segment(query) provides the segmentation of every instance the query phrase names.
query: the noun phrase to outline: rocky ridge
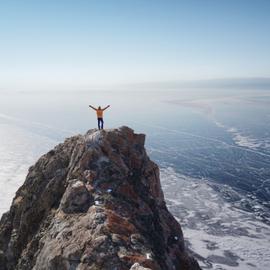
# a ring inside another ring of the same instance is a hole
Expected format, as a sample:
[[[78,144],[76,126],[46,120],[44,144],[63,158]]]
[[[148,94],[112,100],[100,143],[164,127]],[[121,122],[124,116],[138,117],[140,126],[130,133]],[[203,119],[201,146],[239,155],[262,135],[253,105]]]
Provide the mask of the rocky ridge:
[[[195,270],[200,269],[197,263],[187,252],[184,244],[183,235],[179,224],[167,209],[160,183],[158,166],[148,158],[144,147],[145,135],[141,134],[135,134],[129,127],[122,127],[118,129],[106,130],[90,130],[84,135],[79,135],[69,138],[41,157],[34,166],[30,167],[25,183],[19,188],[13,201],[9,212],[4,214],[0,222],[0,270],[46,270],[50,269],[63,270],[69,269],[86,270],[108,269],[113,270]]]

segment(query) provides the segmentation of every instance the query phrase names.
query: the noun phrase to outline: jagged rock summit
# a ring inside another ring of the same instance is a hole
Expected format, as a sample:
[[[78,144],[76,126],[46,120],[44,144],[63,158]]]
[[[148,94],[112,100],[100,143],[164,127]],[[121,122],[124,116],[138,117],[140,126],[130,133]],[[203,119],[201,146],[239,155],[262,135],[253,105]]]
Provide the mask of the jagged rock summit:
[[[181,227],[167,209],[159,179],[159,170],[156,164],[151,161],[147,155],[144,147],[145,135],[141,134],[135,134],[129,127],[122,127],[118,129],[106,130],[89,130],[84,136],[80,135],[69,138],[41,157],[34,166],[30,167],[25,183],[18,190],[9,211],[3,215],[0,224],[0,270],[17,270],[67,270],[99,270],[150,270],[195,270],[200,269],[196,261],[186,253]]]

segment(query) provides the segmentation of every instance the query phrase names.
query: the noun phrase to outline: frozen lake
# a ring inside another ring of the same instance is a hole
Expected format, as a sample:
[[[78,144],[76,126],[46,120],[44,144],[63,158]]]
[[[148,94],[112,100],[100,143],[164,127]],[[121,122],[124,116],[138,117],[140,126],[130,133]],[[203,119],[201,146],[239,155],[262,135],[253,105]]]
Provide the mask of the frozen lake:
[[[122,125],[128,125],[136,131],[147,134],[146,148],[150,156],[160,166],[162,183],[169,208],[181,224],[189,247],[195,255],[204,269],[228,270],[233,269],[253,269],[268,270],[270,263],[269,243],[270,239],[270,124],[270,94],[266,91],[242,91],[201,90],[183,91],[108,92],[79,92],[75,94],[71,92],[47,92],[36,94],[30,92],[8,93],[0,93],[0,213],[7,211],[15,192],[23,182],[29,166],[33,164],[41,154],[45,153],[66,137],[79,133],[85,133],[88,129],[96,127],[95,113],[88,108],[88,104],[105,106],[110,103],[111,107],[105,113],[105,128],[118,127]]]

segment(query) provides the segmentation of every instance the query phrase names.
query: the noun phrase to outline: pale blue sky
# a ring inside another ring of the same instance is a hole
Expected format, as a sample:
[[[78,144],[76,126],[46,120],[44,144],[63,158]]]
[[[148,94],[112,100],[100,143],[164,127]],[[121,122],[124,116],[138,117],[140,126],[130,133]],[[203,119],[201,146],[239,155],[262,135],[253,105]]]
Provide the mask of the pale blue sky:
[[[157,0],[72,0],[37,0],[33,1],[23,0],[0,0],[0,89],[27,89],[72,88],[85,89],[103,85],[111,87],[111,85],[162,81],[173,81],[221,78],[270,77],[270,15],[270,0],[190,0],[183,1]]]

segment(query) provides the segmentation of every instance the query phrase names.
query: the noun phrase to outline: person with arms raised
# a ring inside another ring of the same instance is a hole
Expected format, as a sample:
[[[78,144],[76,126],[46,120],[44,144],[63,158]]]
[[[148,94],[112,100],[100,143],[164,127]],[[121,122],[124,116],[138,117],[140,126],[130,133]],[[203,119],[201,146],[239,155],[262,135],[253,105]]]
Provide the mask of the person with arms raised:
[[[101,106],[98,106],[98,108],[92,107],[94,106],[89,105],[89,107],[96,111],[97,118],[98,122],[98,127],[99,131],[101,129],[103,129],[104,124],[103,115],[103,111],[110,107],[110,105],[105,106],[107,107],[101,108]]]

